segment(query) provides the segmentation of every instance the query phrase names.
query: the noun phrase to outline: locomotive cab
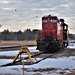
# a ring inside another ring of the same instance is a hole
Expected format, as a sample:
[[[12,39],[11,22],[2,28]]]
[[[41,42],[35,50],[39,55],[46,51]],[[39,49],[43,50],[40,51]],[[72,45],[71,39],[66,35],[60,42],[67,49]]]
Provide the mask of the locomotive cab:
[[[64,23],[64,19],[60,19],[60,22],[62,22],[62,26],[60,23],[61,28],[61,32],[60,30],[62,37],[63,47],[67,47],[68,45],[68,25]]]

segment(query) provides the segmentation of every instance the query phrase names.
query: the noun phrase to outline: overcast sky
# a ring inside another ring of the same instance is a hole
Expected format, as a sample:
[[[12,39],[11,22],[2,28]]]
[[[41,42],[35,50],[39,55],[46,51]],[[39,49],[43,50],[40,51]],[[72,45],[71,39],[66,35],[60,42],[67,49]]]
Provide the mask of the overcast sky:
[[[41,29],[41,24],[42,26],[41,22],[41,18],[42,16],[51,14],[52,15],[58,16],[59,20],[60,18],[64,18],[66,23],[69,25],[69,31],[70,33],[74,33],[75,31],[75,0],[0,0],[0,25],[2,25],[0,29],[0,31],[3,31],[5,29],[9,29],[11,31],[15,31],[22,30],[22,31],[28,28],[33,29]]]

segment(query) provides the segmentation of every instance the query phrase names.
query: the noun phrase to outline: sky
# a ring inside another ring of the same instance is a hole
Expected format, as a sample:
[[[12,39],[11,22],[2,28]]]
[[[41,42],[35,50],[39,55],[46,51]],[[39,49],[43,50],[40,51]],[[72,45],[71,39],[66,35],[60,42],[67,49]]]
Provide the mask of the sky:
[[[65,23],[68,24],[69,28],[69,33],[75,33],[75,0],[0,0],[0,31],[3,31],[5,29],[9,29],[11,31],[16,31],[20,30],[24,31],[26,29],[42,29],[42,19],[41,21],[42,16],[45,16],[50,14],[51,15],[57,16],[59,19],[62,18],[66,19],[65,20]]]

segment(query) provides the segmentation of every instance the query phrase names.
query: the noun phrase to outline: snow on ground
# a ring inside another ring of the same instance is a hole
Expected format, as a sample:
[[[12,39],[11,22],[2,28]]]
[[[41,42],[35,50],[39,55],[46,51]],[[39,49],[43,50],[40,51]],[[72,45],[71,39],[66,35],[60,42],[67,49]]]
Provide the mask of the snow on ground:
[[[51,75],[55,74],[56,75],[57,74],[58,75],[57,73],[59,73],[60,71],[64,70],[64,69],[69,68],[69,69],[74,69],[75,68],[75,56],[71,56],[71,57],[62,57],[62,58],[58,58],[56,59],[56,58],[49,58],[38,63],[38,64],[30,65],[30,66],[25,65],[25,69],[27,69],[27,70],[25,70],[25,73],[26,75],[33,75],[33,74],[36,74],[37,75],[37,73],[41,73],[42,75],[48,75],[48,73],[49,73],[49,75],[51,74]],[[0,74],[22,74],[22,65],[17,65],[18,66],[0,67]],[[57,68],[52,71],[52,73],[49,71],[44,73],[44,72],[42,72],[42,71],[40,72],[40,70],[42,70],[43,69],[44,70],[44,69],[49,69],[49,68]],[[10,62],[11,60],[5,60],[5,59],[1,59],[0,61],[1,61],[0,64],[4,64],[4,63],[7,63]],[[71,72],[69,70],[66,70],[66,72]],[[58,68],[60,68],[59,70]],[[38,69],[39,71],[37,71]],[[36,73],[35,70],[36,70]],[[53,73],[53,72],[55,72]],[[40,69],[40,70],[39,70]],[[49,73],[50,72],[50,73]],[[56,73],[56,74],[55,73]],[[60,75],[60,74],[59,75]]]
[[[4,52],[0,52],[0,55],[12,56],[13,56],[17,55],[19,51],[2,51]]]
[[[42,68],[71,68],[71,67],[75,68],[75,60],[73,60],[73,57],[75,59],[75,56],[74,56],[70,58],[66,57],[59,58],[55,59],[57,58],[49,58],[40,62],[40,63],[34,65],[28,66],[24,66],[27,68],[37,68],[35,69]],[[72,63],[72,64],[71,65],[71,63]]]
[[[0,52],[0,55],[12,56],[16,56],[18,54],[19,50],[14,51],[10,50],[11,51],[6,51]],[[36,50],[36,46],[34,47],[29,47],[27,48],[31,51],[29,52],[38,52],[38,50]],[[26,54],[26,56],[27,56],[27,55]]]
[[[24,66],[25,68],[25,72],[24,70],[25,74],[26,75],[63,75],[61,74],[65,75],[72,72],[73,71],[75,71],[75,56],[63,57],[65,56],[61,57],[53,58],[48,58],[42,61],[37,64],[31,65],[26,65]],[[22,75],[22,65],[18,65],[16,66],[2,67],[0,67],[0,74],[4,74],[2,75],[6,74],[9,75],[7,74],[18,75]],[[17,51],[8,51],[4,52],[0,52],[0,55],[9,55],[13,56],[17,54],[19,52]],[[9,59],[0,59],[0,65],[11,62],[13,60]],[[36,52],[36,50],[37,52],[36,47],[28,47],[29,50],[33,52]],[[75,50],[75,44],[68,46],[68,48],[74,48]]]
[[[69,46],[66,48],[75,49],[75,43],[69,43]]]

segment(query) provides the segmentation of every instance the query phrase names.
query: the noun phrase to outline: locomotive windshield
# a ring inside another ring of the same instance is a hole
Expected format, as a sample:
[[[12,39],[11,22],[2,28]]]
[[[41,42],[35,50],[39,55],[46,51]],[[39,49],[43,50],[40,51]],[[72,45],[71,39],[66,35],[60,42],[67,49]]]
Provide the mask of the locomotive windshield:
[[[57,20],[51,19],[51,22],[57,22]]]
[[[42,20],[42,23],[47,23],[47,20]]]
[[[48,19],[50,18],[43,20],[42,19],[42,23],[53,22],[54,22],[54,23],[58,21],[54,19]]]

